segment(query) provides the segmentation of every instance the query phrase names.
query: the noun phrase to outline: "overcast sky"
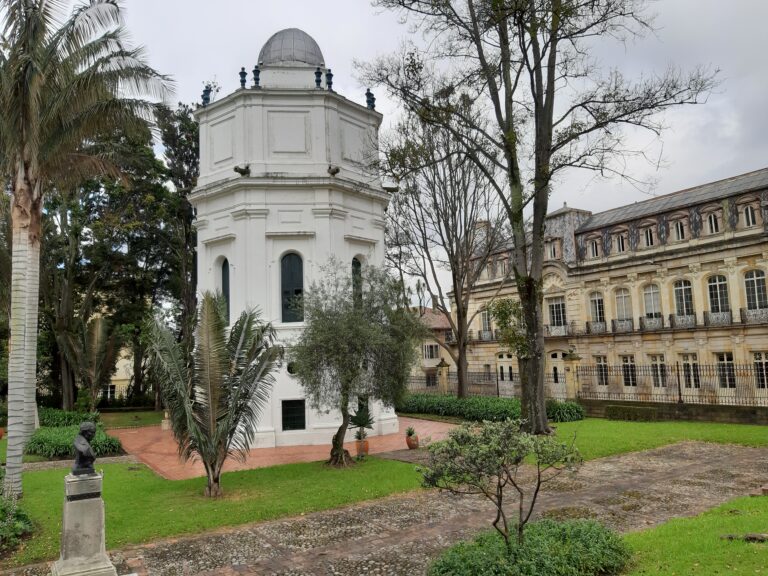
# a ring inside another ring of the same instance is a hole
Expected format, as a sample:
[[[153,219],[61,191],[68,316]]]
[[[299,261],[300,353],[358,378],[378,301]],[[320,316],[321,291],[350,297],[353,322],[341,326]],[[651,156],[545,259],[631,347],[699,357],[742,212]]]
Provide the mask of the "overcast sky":
[[[662,70],[670,63],[687,68],[702,64],[721,69],[722,84],[705,105],[676,109],[666,114],[667,129],[660,141],[648,135],[632,135],[633,142],[653,153],[663,149],[663,164],[658,168],[637,160],[628,170],[637,179],[656,181],[653,193],[662,194],[768,166],[768,31],[768,3],[763,0],[663,0],[651,6],[657,14],[658,34],[626,48],[614,45],[601,47],[598,56],[606,65],[617,64],[628,75]],[[326,66],[334,71],[334,88],[348,98],[364,104],[364,88],[354,78],[353,58],[364,62],[397,49],[410,30],[398,22],[396,15],[373,8],[367,0],[219,0],[210,3],[199,0],[130,0],[126,2],[128,28],[135,43],[145,45],[152,66],[176,79],[176,101],[197,102],[205,80],[219,81],[222,96],[236,89],[241,65],[251,70],[265,41],[277,30],[290,27],[302,28],[317,41],[324,54]],[[617,180],[595,180],[592,175],[570,172],[558,182],[552,196],[551,211],[566,201],[572,206],[598,211],[648,198],[647,194]],[[376,88],[377,109],[385,114],[384,130],[396,110]]]

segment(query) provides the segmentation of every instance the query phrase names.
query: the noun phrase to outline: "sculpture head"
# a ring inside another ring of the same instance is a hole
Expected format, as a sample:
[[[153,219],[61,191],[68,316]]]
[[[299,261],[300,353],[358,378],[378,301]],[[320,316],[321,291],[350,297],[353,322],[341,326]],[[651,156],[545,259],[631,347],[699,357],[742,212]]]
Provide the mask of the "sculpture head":
[[[96,427],[94,423],[90,422],[81,422],[79,431],[80,435],[90,442],[94,438],[96,431]]]

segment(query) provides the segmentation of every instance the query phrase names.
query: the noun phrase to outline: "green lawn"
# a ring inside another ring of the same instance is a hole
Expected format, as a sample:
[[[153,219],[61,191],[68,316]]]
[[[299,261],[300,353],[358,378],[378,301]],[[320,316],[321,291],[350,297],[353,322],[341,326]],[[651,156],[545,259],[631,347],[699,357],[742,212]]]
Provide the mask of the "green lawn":
[[[163,418],[163,411],[138,411],[136,412],[114,412],[106,413],[102,412],[100,415],[101,420],[106,428],[117,428],[136,427],[156,425],[160,424]]]
[[[768,446],[768,426],[673,421],[675,422],[631,422],[597,419],[587,419],[582,421],[555,424],[558,436],[564,439],[569,439],[576,435],[576,445],[586,460],[622,453],[649,449],[685,440],[696,440],[721,443],[729,443],[750,446]]]
[[[728,534],[742,535],[751,532],[764,533],[768,531],[768,497],[745,497],[730,502],[696,517],[672,520],[656,528],[627,535],[625,539],[635,554],[632,567],[628,572],[628,576],[670,576],[768,575],[768,543],[750,543],[722,540],[720,536]]]
[[[203,496],[205,478],[182,481],[169,481],[161,478],[142,465],[115,464],[100,466],[105,472],[103,495],[106,503],[107,547],[114,548],[180,534],[201,532],[223,526],[228,526],[333,508],[364,500],[417,489],[421,478],[412,464],[371,458],[348,469],[337,470],[320,463],[299,463],[225,474],[221,482],[225,495],[220,499],[208,499]],[[63,469],[25,473],[23,506],[35,523],[38,532],[15,555],[0,564],[5,567],[53,559],[58,556],[63,494],[63,478],[68,471]]]
[[[6,459],[7,443],[7,437],[4,436],[2,440],[0,440],[0,462],[5,463]],[[23,455],[23,462],[28,463],[33,462],[37,462],[46,461],[46,458],[42,456],[32,455]]]

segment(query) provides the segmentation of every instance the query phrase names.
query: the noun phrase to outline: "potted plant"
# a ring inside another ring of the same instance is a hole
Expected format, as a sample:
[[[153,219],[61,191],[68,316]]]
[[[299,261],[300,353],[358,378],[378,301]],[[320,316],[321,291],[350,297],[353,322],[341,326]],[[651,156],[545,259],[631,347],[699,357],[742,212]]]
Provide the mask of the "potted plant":
[[[369,447],[367,439],[367,434],[366,429],[373,429],[374,420],[367,405],[362,405],[350,419],[350,424],[357,429],[355,434],[357,453],[358,458],[361,458],[368,454]]]
[[[414,428],[409,426],[406,431],[406,442],[409,449],[415,449],[419,447],[419,438]]]

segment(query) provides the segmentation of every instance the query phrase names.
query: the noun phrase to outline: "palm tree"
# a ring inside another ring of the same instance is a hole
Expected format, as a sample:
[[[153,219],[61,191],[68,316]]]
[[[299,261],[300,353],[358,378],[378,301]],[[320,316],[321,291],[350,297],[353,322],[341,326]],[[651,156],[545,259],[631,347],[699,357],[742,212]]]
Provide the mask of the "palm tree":
[[[252,444],[262,409],[268,402],[273,382],[273,372],[282,358],[283,349],[275,344],[275,334],[271,324],[261,322],[257,312],[251,310],[243,312],[227,334],[226,305],[222,296],[206,292],[203,296],[199,311],[191,366],[187,365],[186,343],[178,342],[171,331],[155,320],[150,329],[150,351],[155,377],[163,381],[162,394],[179,448],[179,455],[185,461],[198,456],[204,465],[207,475],[206,496],[217,497],[221,495],[220,476],[224,462],[229,456],[244,461]]]
[[[7,493],[21,494],[21,460],[24,446],[34,428],[36,379],[36,347],[38,312],[40,239],[44,192],[99,174],[115,173],[107,159],[88,151],[87,144],[118,127],[127,131],[152,119],[153,105],[147,99],[163,99],[168,95],[168,81],[147,65],[142,50],[127,47],[118,0],[92,0],[75,8],[67,19],[65,11],[69,3],[63,0],[0,0],[0,11],[4,16],[0,41],[0,178],[9,182],[12,195],[12,253],[8,444],[5,489]]]

